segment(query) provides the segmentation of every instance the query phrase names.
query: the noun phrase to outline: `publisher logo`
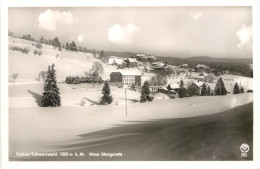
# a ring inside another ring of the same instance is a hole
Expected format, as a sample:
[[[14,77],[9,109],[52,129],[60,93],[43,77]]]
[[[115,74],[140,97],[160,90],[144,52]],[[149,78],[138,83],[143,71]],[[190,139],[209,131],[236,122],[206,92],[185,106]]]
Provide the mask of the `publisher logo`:
[[[240,146],[241,153],[241,157],[247,157],[247,152],[249,152],[249,148],[248,144],[245,144],[245,143]]]

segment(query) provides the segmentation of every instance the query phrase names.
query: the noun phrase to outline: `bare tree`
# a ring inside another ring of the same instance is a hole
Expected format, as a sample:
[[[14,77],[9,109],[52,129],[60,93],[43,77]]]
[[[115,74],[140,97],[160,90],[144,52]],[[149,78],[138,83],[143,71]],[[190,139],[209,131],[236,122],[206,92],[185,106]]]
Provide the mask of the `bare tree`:
[[[94,65],[93,63],[92,68],[93,72],[98,72],[96,73],[102,74],[104,70],[102,64],[98,62],[94,62]]]
[[[40,79],[41,77],[43,81],[44,83],[45,81],[45,80],[47,73],[46,71],[42,71],[38,74]]]
[[[20,73],[13,73],[11,76],[13,80],[13,83],[15,83],[15,81],[17,78],[19,74]]]

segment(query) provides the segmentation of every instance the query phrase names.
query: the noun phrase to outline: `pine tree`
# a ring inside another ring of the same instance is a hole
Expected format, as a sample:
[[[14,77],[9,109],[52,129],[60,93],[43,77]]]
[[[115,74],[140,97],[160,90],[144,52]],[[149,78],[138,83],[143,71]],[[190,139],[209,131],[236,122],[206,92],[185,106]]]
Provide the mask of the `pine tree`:
[[[66,51],[67,50],[70,50],[70,45],[69,47],[68,41],[65,46]]]
[[[59,89],[56,83],[57,83],[56,78],[56,72],[54,68],[55,66],[53,63],[52,66],[48,66],[48,69],[46,78],[44,86],[44,90],[42,98],[42,107],[57,107],[61,105],[61,99]]]
[[[103,97],[101,97],[101,99],[100,104],[104,105],[109,104],[111,104],[113,100],[112,96],[109,94],[111,94],[109,85],[107,81],[104,83],[104,86],[102,90]]]
[[[244,93],[244,88],[242,87],[241,86],[240,93]]]
[[[185,88],[184,87],[184,83],[182,79],[180,82],[179,88],[180,86],[179,93],[179,98],[182,98],[186,96],[186,92],[187,92]]]
[[[99,57],[102,59],[104,59],[105,55],[104,50],[101,50],[99,54]]]
[[[180,87],[184,87],[184,81],[182,80],[181,79],[179,87],[182,88]]]
[[[207,95],[213,95],[211,93],[211,89],[209,85],[208,86],[207,91]]]
[[[234,86],[233,93],[234,94],[239,94],[240,92],[239,86],[237,82],[236,82]]]
[[[142,86],[141,93],[140,103],[141,102],[146,102],[147,98],[146,100],[146,96],[144,86]]]
[[[140,102],[152,101],[153,99],[150,95],[151,93],[149,87],[150,85],[148,81],[145,81],[143,87],[142,85],[141,94]]]
[[[215,95],[226,95],[227,93],[227,89],[226,91],[225,85],[222,79],[223,78],[219,78],[217,83],[216,84],[214,92],[215,92]]]
[[[41,43],[45,42],[44,41],[43,35],[42,37],[41,35],[40,42]]]
[[[207,96],[208,95],[208,91],[207,87],[205,83],[203,83],[201,91],[201,96]]]
[[[72,41],[72,43],[70,45],[70,50],[73,51],[77,51],[77,47],[74,41]]]
[[[61,49],[61,44],[58,38],[59,37],[55,37],[53,40],[53,46],[57,47],[60,51]]]

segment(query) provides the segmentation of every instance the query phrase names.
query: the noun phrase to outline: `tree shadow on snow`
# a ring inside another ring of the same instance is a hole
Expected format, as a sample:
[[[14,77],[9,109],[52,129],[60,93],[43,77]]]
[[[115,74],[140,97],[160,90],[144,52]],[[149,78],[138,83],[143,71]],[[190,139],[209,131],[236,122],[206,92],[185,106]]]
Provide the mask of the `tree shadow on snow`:
[[[137,99],[128,99],[126,100],[130,101],[134,102],[135,103],[140,101]],[[122,99],[126,99],[124,98],[119,98]]]
[[[27,90],[28,94],[29,93],[34,97],[35,101],[40,108],[42,106],[41,101],[42,95],[36,93],[31,91],[32,90]]]
[[[92,100],[86,97],[84,97],[85,99],[91,103],[91,105],[100,105],[100,103]]]

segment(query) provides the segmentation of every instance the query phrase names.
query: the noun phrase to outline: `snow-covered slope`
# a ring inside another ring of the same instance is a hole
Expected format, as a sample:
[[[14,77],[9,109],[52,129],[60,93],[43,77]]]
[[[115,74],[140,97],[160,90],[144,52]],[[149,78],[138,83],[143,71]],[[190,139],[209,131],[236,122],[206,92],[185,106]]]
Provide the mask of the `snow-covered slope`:
[[[42,54],[41,56],[33,54],[34,50],[39,50],[32,44],[36,42],[33,42],[21,39],[14,38],[12,41],[9,36],[9,48],[14,47],[28,48],[30,51],[27,55],[18,51],[9,50],[9,78],[12,73],[20,73],[16,81],[17,82],[33,82],[37,81],[38,75],[40,71],[47,71],[48,65],[55,64],[55,68],[57,73],[57,81],[64,81],[66,77],[70,75],[74,76],[78,75],[79,76],[83,76],[85,71],[86,72],[90,70],[94,62],[100,62],[103,66],[105,72],[101,75],[104,80],[108,79],[111,72],[115,71],[119,71],[115,66],[109,65],[105,63],[94,57],[92,53],[73,52],[65,50],[59,51],[52,46],[44,44],[42,44]],[[133,69],[127,69],[127,71],[140,72],[137,68]],[[12,80],[10,77],[9,81],[12,82]]]

